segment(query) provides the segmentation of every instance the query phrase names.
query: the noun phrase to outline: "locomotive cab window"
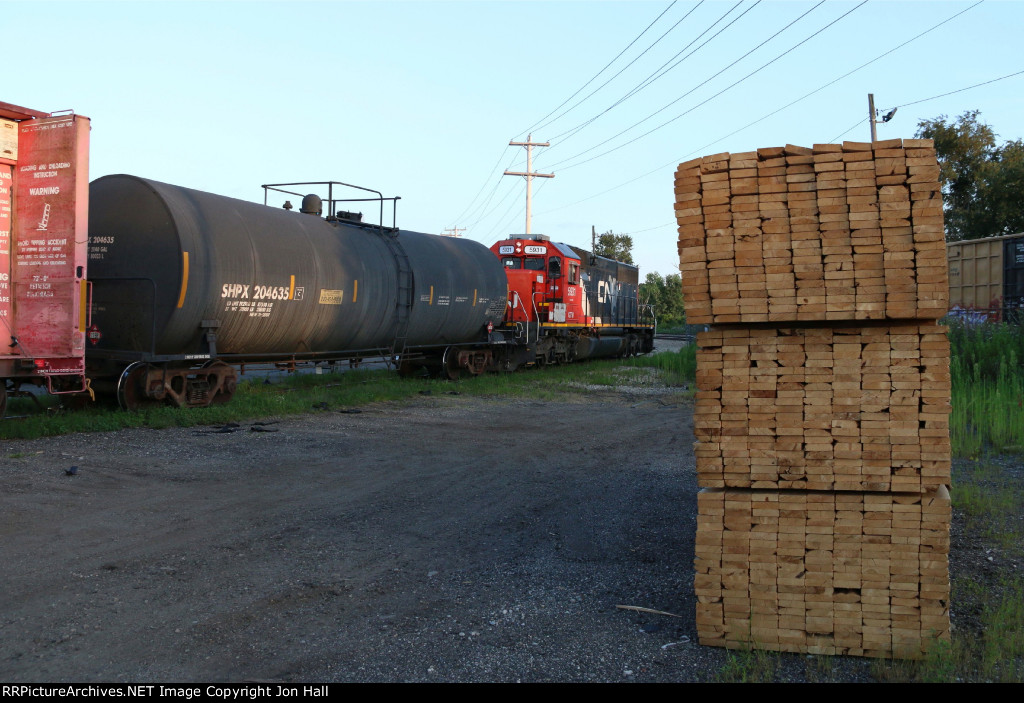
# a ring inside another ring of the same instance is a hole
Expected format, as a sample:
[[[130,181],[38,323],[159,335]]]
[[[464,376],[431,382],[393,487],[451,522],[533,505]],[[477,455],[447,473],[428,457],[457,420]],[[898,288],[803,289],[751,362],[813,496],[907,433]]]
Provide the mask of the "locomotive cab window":
[[[522,268],[522,260],[518,258],[514,257],[504,257],[502,261],[505,268],[514,269],[518,269]]]
[[[567,283],[571,285],[578,285],[579,281],[579,264],[570,262],[568,265],[568,278]]]
[[[561,277],[561,260],[557,257],[550,257],[548,267],[548,272],[551,277]]]
[[[545,262],[543,258],[526,258],[524,261],[524,268],[528,270],[539,271],[545,271]]]

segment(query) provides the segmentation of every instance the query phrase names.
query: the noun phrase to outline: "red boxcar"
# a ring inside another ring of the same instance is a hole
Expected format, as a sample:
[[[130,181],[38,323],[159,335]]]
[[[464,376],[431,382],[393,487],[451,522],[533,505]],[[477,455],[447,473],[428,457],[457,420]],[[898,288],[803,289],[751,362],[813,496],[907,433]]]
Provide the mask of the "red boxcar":
[[[90,125],[88,118],[72,114],[53,115],[0,102],[0,342],[0,416],[6,408],[8,393],[18,393],[22,383],[43,386],[52,393],[80,392],[87,389],[84,361],[89,289],[86,277],[88,242],[88,158]]]

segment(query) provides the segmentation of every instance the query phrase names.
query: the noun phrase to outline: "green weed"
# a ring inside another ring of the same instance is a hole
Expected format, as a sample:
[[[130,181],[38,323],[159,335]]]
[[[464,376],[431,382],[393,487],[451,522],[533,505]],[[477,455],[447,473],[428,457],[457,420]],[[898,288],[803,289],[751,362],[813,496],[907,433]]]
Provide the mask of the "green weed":
[[[722,682],[753,683],[774,681],[779,667],[781,654],[759,649],[729,650],[725,663],[718,672],[717,681]]]

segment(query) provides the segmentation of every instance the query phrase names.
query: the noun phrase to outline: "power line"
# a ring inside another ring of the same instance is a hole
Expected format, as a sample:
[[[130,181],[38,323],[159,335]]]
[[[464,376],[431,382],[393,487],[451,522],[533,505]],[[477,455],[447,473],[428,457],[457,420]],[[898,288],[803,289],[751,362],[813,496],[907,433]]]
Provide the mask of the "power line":
[[[984,2],[980,0],[974,4],[956,13],[905,41],[847,72],[777,109],[764,115],[728,134],[698,148],[676,161],[681,161],[693,154],[697,153],[749,128],[777,114],[846,78],[928,34]],[[841,133],[840,137],[853,129],[856,125]],[[831,141],[836,141],[837,137]]]
[[[513,208],[517,206],[517,202],[514,198],[508,209],[504,212],[495,225],[488,232],[483,238],[486,239],[491,237],[495,231],[503,227],[505,223],[511,219],[510,214]],[[510,192],[514,193],[519,189],[514,189]],[[525,191],[525,182],[522,187]]]
[[[494,231],[507,232],[511,231],[511,222],[519,215],[515,214],[512,214],[512,208],[510,207],[496,225],[484,236],[490,236]],[[542,191],[544,187],[548,185],[551,181],[545,180],[537,187],[534,194],[537,195]]]
[[[834,137],[827,143],[835,143],[844,136],[851,131],[857,127],[863,124],[864,121],[863,118],[859,118],[853,125],[835,137]]]
[[[533,126],[523,132],[531,132],[544,127],[551,123],[570,111],[590,97],[589,95],[571,108],[549,122],[542,124],[541,123],[569,102],[596,79],[613,64],[630,48],[656,23],[675,5],[677,0],[673,0],[662,12],[613,59],[603,68],[568,98],[542,118]],[[627,68],[674,29],[679,23],[693,12],[693,8],[685,16],[657,40],[653,43],[623,69]],[[703,0],[696,6],[703,4]],[[618,72],[612,79],[618,75]]]
[[[674,55],[671,59],[646,77],[641,83],[631,89],[625,96],[621,97],[618,101],[595,116],[558,135],[555,135],[554,139],[561,139],[564,135],[567,139],[625,100],[630,97],[644,87],[663,75],[668,72],[667,70],[658,75],[666,65],[685,51],[730,14],[738,7],[742,4],[743,0],[739,0],[736,4],[731,7],[722,15],[706,28],[681,50]],[[677,64],[684,60],[697,51],[709,42],[734,23],[739,18],[736,18],[725,27],[702,44],[696,49],[678,62]],[[670,31],[687,17],[702,4],[703,1],[696,6],[669,30]],[[605,86],[622,72],[620,72],[604,83],[596,90],[586,97],[589,97]],[[753,6],[740,15],[740,18],[761,1],[760,0]],[[624,70],[630,66],[625,66]],[[637,59],[641,58],[638,55]]]
[[[489,174],[484,180],[478,192],[466,207],[462,213],[454,220],[459,221],[466,219],[469,215],[481,193],[483,192],[490,180],[498,169],[502,160],[510,147],[506,146],[499,157],[494,166],[490,171]],[[498,182],[500,183],[500,178]]]
[[[699,50],[759,4],[762,0],[758,0],[754,4],[730,22],[692,52],[678,61],[666,70],[665,66],[677,57],[718,24],[738,7],[742,4],[743,0],[740,0],[704,30],[693,40],[679,52],[678,52],[668,61],[651,74],[624,96],[596,116],[569,131],[556,136],[556,139],[569,133],[574,133],[586,126],[605,113],[621,103],[654,81],[663,76]],[[614,75],[589,94],[574,105],[553,119],[540,125],[540,127],[546,126],[556,121],[580,105],[599,91],[620,75],[634,63],[662,40],[681,23],[686,19],[698,8],[703,4],[704,0],[699,2],[657,39],[653,42],[642,52]],[[662,17],[675,3],[674,1],[654,19],[633,41],[599,72],[557,108],[548,113],[545,118],[541,118],[541,122],[568,102],[599,76],[620,57]],[[467,211],[471,209],[474,203],[486,187],[487,184],[493,176],[497,169],[497,164],[496,167],[491,169],[491,173],[487,178],[476,195],[467,207]],[[467,218],[467,213],[465,212],[455,220],[463,220]],[[493,197],[494,190],[490,193]],[[502,157],[506,153],[503,150]],[[483,219],[486,215],[479,218]],[[498,158],[500,163],[501,157]],[[569,157],[569,159],[577,157]]]
[[[495,194],[502,183],[507,183],[509,182],[499,179],[490,193],[486,202],[481,209],[486,211],[479,215],[476,220],[471,223],[468,227],[471,229],[488,217],[508,200],[510,195],[515,192],[515,188],[510,186],[503,197],[499,201],[496,205],[489,210],[485,210],[493,199]]]
[[[676,226],[676,222],[672,221],[667,223],[662,224],[652,227],[646,228],[642,230],[632,231],[634,232],[619,233],[621,234],[630,236],[647,232],[669,226]]]
[[[796,49],[808,41],[832,26],[866,4],[869,0],[864,0],[853,8],[788,49],[740,79],[701,102],[673,118],[650,130],[622,144],[595,156],[565,167],[565,169],[573,168],[616,151],[645,137],[663,128],[716,98],[753,76]]]
[[[756,7],[762,0],[758,0],[754,4],[745,10],[741,14],[734,18],[726,25],[691,52],[674,63],[666,69],[665,67],[674,60],[698,39],[704,34],[700,35],[692,42],[670,59],[657,70],[646,78],[642,83],[635,87],[625,95],[623,96],[617,101],[600,113],[586,122],[575,128],[569,136],[574,136],[579,130],[588,125],[612,109],[638,93],[645,88],[652,84],[657,80],[668,74],[668,73],[705,46],[734,24],[740,19]],[[712,25],[712,27],[736,8],[741,3],[738,3],[734,6],[730,10]],[[712,28],[710,27],[704,31],[705,33]],[[667,104],[662,110],[668,108]],[[567,160],[576,157],[569,157]],[[597,148],[598,145],[590,149]],[[653,116],[651,114],[647,119]],[[613,137],[606,141],[615,138]],[[676,100],[681,99],[682,96]],[[567,140],[570,137],[566,137]]]
[[[506,146],[495,165],[485,179],[479,190],[461,215],[455,220],[466,220],[474,210],[485,210],[501,181],[500,177],[485,202],[478,208],[474,208],[474,204],[497,172],[503,157],[510,147]],[[591,83],[618,59],[675,5],[676,0],[672,1],[636,38],[599,72],[558,107],[557,107],[540,120],[541,122],[568,102]],[[608,81],[612,80],[652,48],[702,4],[705,0],[700,0],[695,7],[688,12],[667,31]],[[554,119],[540,126],[542,127],[547,125],[563,116],[594,94],[592,93]],[[477,221],[484,219],[489,213],[480,216]],[[504,169],[507,170],[512,167],[512,162]],[[607,80],[601,87],[607,84]]]
[[[592,151],[622,135],[647,121],[705,85],[775,38],[822,5],[824,4],[824,0],[821,1],[750,50],[717,72],[678,97],[655,112],[650,114],[634,124],[603,141],[585,150],[552,165],[553,167],[572,160]]]
[[[893,109],[904,107],[921,103],[947,96],[999,81],[1019,75],[1024,74],[1024,69],[1004,76],[956,90],[947,92],[942,94],[896,106]]]
[[[926,102],[958,93],[974,88],[993,83],[1019,75],[1024,74],[1023,70],[994,79],[975,84],[967,87],[951,91],[927,98],[914,101],[893,107],[891,110],[895,110],[899,108]],[[851,131],[862,124],[863,119],[860,119],[852,126],[837,136],[831,139],[829,143],[834,143]],[[888,109],[883,109],[878,112],[884,112]]]
[[[783,106],[729,133],[668,162],[617,185],[581,199],[540,213],[544,214],[574,206],[615,191],[678,163],[685,159],[735,135],[776,114],[785,110],[828,87],[928,34],[981,4],[985,0],[980,0],[974,4],[954,14],[920,33],[833,80],[828,82]],[[857,126],[856,124],[843,133],[848,132]],[[858,120],[857,124],[861,124],[862,120]]]

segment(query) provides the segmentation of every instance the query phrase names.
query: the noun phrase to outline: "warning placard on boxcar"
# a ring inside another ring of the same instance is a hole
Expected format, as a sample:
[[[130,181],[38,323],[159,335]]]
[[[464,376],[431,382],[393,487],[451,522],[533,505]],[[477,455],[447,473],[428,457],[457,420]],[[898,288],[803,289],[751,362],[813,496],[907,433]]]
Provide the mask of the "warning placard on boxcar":
[[[71,115],[21,121],[18,125],[18,162],[13,171],[13,219],[10,238],[12,289],[18,304],[14,306],[15,332],[24,348],[31,349],[34,356],[80,356],[84,348],[84,319],[80,280],[85,276],[86,250],[89,119]]]
[[[321,289],[320,294],[319,303],[323,305],[342,305],[344,292],[343,290],[337,290]]]

